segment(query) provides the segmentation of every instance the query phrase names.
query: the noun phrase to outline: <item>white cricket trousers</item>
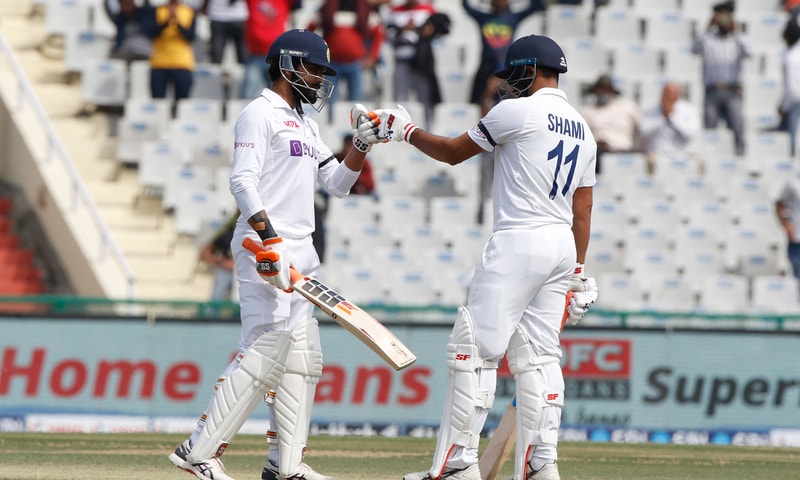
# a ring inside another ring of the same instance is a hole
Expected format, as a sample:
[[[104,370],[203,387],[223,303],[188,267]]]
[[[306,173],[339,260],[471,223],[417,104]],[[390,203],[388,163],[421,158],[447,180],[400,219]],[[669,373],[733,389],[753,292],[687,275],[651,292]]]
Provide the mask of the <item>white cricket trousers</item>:
[[[237,226],[232,242],[232,250],[235,262],[235,272],[239,287],[241,326],[240,350],[244,351],[262,334],[276,330],[291,330],[312,318],[314,306],[297,293],[286,293],[266,282],[255,270],[255,255],[241,246],[243,239],[248,236],[261,243],[253,230],[247,225],[240,222]],[[302,239],[283,238],[287,254],[292,265],[303,274],[317,276],[320,266],[319,259],[313,246],[312,238],[309,236]]]
[[[576,263],[576,253],[573,234],[569,225],[559,224],[529,229],[502,230],[494,232],[487,241],[470,285],[467,306],[473,321],[479,351],[483,359],[498,360],[502,359],[515,328],[520,325],[531,340],[536,354],[561,357],[559,346],[559,335],[569,280]]]

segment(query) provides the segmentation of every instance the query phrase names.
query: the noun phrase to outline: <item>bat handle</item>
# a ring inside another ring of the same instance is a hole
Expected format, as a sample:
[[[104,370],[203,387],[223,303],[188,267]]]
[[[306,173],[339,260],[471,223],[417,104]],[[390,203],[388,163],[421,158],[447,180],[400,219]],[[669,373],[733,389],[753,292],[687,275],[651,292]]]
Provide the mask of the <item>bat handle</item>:
[[[255,254],[265,251],[263,245],[248,237],[246,237],[242,242],[242,246],[246,249]],[[290,266],[290,281],[293,285],[298,281],[304,278],[303,274],[297,271],[294,267]]]
[[[561,323],[561,329],[562,331],[564,327],[568,318],[569,318],[569,313],[568,309],[570,305],[570,302],[573,296],[574,296],[574,292],[570,291],[569,291],[566,296],[565,301],[565,306]]]

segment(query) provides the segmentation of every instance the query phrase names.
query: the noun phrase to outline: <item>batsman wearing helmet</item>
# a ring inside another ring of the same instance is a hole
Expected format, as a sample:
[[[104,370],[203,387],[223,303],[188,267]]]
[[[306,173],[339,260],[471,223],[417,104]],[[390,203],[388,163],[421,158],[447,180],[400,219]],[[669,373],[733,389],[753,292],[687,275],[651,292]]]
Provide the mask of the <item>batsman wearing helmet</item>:
[[[530,34],[515,41],[509,48],[503,68],[494,74],[502,80],[501,99],[472,129],[455,138],[437,136],[416,127],[403,107],[379,110],[381,137],[406,142],[438,161],[455,166],[482,151],[494,151],[493,231],[485,246],[471,283],[466,306],[461,307],[447,345],[448,390],[430,470],[406,475],[403,480],[481,480],[478,464],[478,440],[495,395],[497,363],[506,355],[516,382],[516,446],[514,479],[558,480],[557,445],[565,383],[560,365],[559,334],[567,291],[575,292],[567,310],[572,324],[580,320],[597,297],[596,283],[585,275],[583,264],[589,241],[593,186],[595,182],[596,142],[583,117],[568,103],[564,92],[558,89],[559,75],[568,72],[563,50],[549,37]]]
[[[303,462],[316,386],[321,375],[323,362],[317,322],[312,317],[313,305],[292,291],[289,274],[290,264],[308,275],[317,275],[320,263],[310,236],[315,229],[314,196],[318,184],[336,198],[347,195],[360,173],[366,153],[378,139],[377,119],[369,117],[364,106],[355,105],[350,113],[355,147],[339,164],[330,148],[323,143],[317,123],[304,113],[304,105],[310,105],[319,112],[328,100],[333,87],[326,75],[337,75],[331,66],[328,46],[318,35],[306,30],[290,30],[281,34],[273,43],[266,58],[272,85],[246,106],[238,117],[235,127],[234,152],[230,188],[240,212],[231,244],[239,288],[242,327],[238,354],[220,376],[208,407],[201,417],[195,432],[168,456],[174,465],[204,480],[231,480],[219,458],[254,408],[264,399],[270,407],[269,454],[261,475],[262,480],[288,479],[333,480],[330,476],[319,474]],[[245,237],[262,243],[266,251],[256,257],[241,245]]]

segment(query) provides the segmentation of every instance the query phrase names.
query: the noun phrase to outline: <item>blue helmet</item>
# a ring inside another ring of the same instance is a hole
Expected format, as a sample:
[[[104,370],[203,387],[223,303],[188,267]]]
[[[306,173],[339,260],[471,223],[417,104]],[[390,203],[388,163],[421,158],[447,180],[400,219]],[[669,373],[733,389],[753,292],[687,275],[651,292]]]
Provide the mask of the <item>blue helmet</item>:
[[[529,65],[548,68],[562,74],[567,72],[567,63],[564,53],[559,45],[549,37],[541,35],[529,35],[520,38],[513,42],[506,54],[503,69],[496,71],[494,75],[505,80],[512,75],[517,67],[524,67]]]
[[[271,45],[266,58],[267,64],[273,64],[283,55],[299,58],[306,62],[325,68],[324,75],[333,76],[338,74],[330,64],[330,51],[326,42],[318,35],[308,30],[302,29],[293,29],[285,32],[278,36]]]

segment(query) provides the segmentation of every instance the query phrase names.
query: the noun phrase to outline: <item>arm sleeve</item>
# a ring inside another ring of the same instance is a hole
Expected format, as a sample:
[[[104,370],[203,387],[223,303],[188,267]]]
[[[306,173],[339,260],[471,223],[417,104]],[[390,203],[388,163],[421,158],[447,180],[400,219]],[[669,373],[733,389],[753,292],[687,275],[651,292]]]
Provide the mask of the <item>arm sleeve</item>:
[[[233,161],[230,180],[230,190],[243,217],[247,219],[256,213],[264,209],[263,201],[260,196],[258,189],[267,151],[266,139],[270,138],[269,135],[267,122],[259,121],[253,109],[245,109],[237,120],[235,127],[235,139]]]

